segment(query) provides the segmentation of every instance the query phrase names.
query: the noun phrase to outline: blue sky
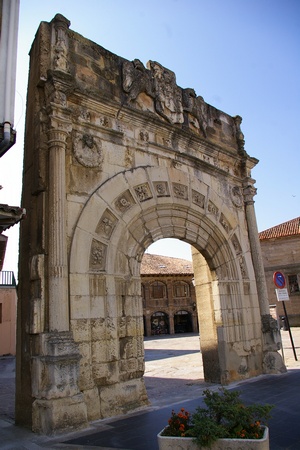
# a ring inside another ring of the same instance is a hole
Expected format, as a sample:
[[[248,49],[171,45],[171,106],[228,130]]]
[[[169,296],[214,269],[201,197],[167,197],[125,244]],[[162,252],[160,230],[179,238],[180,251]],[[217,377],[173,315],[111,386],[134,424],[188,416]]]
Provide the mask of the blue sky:
[[[23,151],[23,134],[29,57],[28,53],[36,31],[41,21],[50,21],[56,13],[61,13],[71,21],[71,28],[112,52],[129,60],[139,58],[145,65],[148,60],[155,60],[175,72],[178,86],[191,87],[208,103],[229,114],[243,116],[242,129],[245,136],[245,148],[249,155],[258,159],[259,163],[251,173],[256,182],[257,193],[255,204],[259,232],[300,215],[300,183],[299,179],[300,157],[299,132],[300,124],[300,0],[99,0],[90,0],[86,2],[71,0],[42,2],[38,0],[20,0],[19,36],[15,125],[17,132],[17,143],[0,161],[0,184],[4,187],[0,192],[0,202],[12,205],[20,205]],[[14,227],[6,233],[10,238],[4,269],[16,271],[18,227]],[[163,245],[163,240],[155,245],[154,251],[185,258],[189,256],[189,251],[178,245]]]

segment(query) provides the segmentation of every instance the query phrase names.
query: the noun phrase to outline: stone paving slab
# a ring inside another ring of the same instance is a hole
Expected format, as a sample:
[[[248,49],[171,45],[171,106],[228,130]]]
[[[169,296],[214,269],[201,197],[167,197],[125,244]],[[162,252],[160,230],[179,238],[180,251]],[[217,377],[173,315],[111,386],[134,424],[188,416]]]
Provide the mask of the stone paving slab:
[[[146,364],[145,381],[151,403],[151,407],[143,408],[125,416],[112,418],[92,423],[89,429],[80,432],[61,435],[54,438],[37,435],[14,425],[14,381],[15,373],[14,358],[10,357],[0,358],[0,449],[20,450],[51,449],[93,449],[110,450],[114,449],[127,450],[157,450],[156,435],[165,424],[170,415],[171,409],[183,406],[191,411],[202,402],[202,391],[208,386],[216,390],[218,386],[204,383],[201,356],[199,345],[199,335],[182,336],[175,335],[157,338],[145,338],[145,354]],[[230,385],[230,389],[237,388],[242,391],[242,397],[247,401],[257,401],[276,404],[270,426],[271,450],[300,449],[300,429],[299,425],[300,409],[300,362],[295,360],[288,331],[282,331],[283,352],[288,371],[285,375],[266,375]],[[292,334],[298,359],[300,359],[300,328],[293,328]]]

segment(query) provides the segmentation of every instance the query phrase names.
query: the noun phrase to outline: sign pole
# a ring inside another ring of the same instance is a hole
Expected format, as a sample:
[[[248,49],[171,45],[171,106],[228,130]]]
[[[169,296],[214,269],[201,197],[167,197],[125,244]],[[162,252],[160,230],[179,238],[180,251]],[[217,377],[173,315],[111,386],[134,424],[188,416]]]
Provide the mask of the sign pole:
[[[289,333],[290,339],[292,346],[295,360],[297,361],[297,357],[293,340],[292,335],[290,328],[289,321],[286,309],[285,302],[285,301],[289,300],[287,289],[285,289],[286,282],[285,277],[283,273],[279,271],[275,271],[273,275],[273,279],[275,286],[279,289],[276,289],[277,300],[282,302],[287,326]]]
[[[293,350],[295,361],[298,361],[293,340],[288,317],[285,305],[285,301],[283,301],[283,307],[288,329],[291,342]]]

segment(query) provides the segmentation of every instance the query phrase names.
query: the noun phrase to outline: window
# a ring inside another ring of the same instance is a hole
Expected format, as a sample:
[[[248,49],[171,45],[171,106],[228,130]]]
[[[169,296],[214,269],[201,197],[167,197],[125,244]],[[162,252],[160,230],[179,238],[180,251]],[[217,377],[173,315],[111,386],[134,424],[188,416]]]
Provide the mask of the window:
[[[183,282],[176,282],[173,286],[173,293],[174,297],[187,297],[190,295],[189,290],[189,286],[187,283]]]
[[[151,298],[159,299],[167,297],[166,296],[166,287],[164,283],[157,281],[151,284]]]
[[[289,290],[291,294],[297,292],[299,292],[299,286],[298,279],[296,274],[292,275],[289,275],[288,278]]]

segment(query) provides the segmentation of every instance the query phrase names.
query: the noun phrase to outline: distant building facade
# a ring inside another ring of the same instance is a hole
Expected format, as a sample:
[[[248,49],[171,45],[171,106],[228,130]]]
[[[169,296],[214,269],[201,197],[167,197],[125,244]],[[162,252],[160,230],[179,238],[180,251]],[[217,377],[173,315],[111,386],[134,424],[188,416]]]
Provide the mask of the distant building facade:
[[[154,255],[146,253],[143,258],[141,267],[141,271],[144,329],[144,335],[147,336],[165,334],[171,334],[191,332],[197,332],[199,329],[197,316],[195,290],[193,283],[193,270],[192,261],[164,256]]]
[[[285,277],[290,300],[285,302],[285,304],[290,326],[300,326],[300,217],[291,220],[266,230],[259,233],[268,292],[270,307],[276,310],[276,314],[279,322],[284,315],[283,302],[277,301],[276,292],[276,287],[273,281],[273,276],[276,271],[282,272]]]
[[[15,278],[13,272],[1,271],[0,274],[0,356],[7,355],[16,355],[16,314],[17,298]]]

